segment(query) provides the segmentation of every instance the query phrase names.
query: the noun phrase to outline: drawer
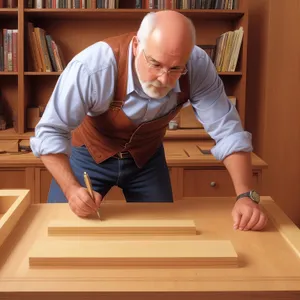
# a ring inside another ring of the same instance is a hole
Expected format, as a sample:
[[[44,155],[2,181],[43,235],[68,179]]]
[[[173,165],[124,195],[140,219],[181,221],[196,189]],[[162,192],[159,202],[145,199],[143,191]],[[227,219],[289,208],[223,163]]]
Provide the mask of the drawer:
[[[236,196],[233,184],[230,176],[227,170],[211,170],[183,169],[183,180],[182,184],[183,188],[183,198],[189,197],[213,197],[232,196]],[[258,190],[258,174],[253,172],[253,187]]]

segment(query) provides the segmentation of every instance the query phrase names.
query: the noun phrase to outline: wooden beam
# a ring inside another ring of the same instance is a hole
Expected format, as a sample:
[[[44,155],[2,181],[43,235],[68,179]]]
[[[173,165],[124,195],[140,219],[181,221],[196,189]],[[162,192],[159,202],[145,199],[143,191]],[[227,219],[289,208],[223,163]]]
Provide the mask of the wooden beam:
[[[196,235],[196,227],[193,220],[108,220],[100,221],[96,219],[79,219],[75,220],[54,220],[49,223],[48,228],[48,235],[104,235],[108,234],[119,235],[127,234],[158,235]]]
[[[102,268],[117,267],[121,268],[126,267],[149,267],[153,268],[158,267],[197,267],[238,267],[237,255],[230,241],[224,240],[123,240],[62,240],[47,239],[43,240],[38,240],[29,253],[29,267],[97,267]]]

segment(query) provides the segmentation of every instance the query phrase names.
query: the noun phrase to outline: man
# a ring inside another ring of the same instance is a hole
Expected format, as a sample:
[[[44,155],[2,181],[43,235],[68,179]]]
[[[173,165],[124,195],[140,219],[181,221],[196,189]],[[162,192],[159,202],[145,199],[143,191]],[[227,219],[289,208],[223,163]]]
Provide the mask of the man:
[[[204,51],[195,45],[195,32],[192,23],[180,13],[173,11],[162,11],[148,14],[142,22],[137,34],[132,33],[110,38],[90,46],[74,57],[61,75],[58,81],[41,120],[37,126],[35,137],[31,138],[31,146],[34,154],[39,157],[56,180],[51,183],[48,202],[68,202],[73,212],[79,216],[84,217],[95,212],[99,206],[102,199],[112,186],[117,185],[122,188],[128,202],[149,202],[153,201],[172,202],[171,186],[162,143],[167,125],[176,115],[189,99],[193,106],[197,117],[211,136],[217,142],[212,151],[216,158],[223,161],[231,176],[236,192],[240,197],[233,209],[234,229],[261,230],[265,225],[267,220],[260,208],[250,197],[252,175],[250,156],[252,150],[251,135],[243,130],[237,112],[225,94],[222,82],[218,76],[214,66]],[[95,203],[84,187],[83,172],[88,171],[93,183]],[[70,144],[72,130],[72,149]]]

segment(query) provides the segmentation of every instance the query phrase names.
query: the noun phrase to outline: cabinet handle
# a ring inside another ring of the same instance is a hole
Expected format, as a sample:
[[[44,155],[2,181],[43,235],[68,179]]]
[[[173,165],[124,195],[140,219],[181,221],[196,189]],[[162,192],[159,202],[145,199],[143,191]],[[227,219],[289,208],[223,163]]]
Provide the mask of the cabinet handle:
[[[213,182],[213,180],[210,184],[211,187],[215,187],[216,186],[216,182]]]

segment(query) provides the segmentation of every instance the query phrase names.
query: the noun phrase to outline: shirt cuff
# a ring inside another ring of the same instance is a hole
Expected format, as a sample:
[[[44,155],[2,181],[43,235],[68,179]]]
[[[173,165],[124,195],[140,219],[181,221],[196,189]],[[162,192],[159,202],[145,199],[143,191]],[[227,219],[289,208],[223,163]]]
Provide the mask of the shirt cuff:
[[[40,157],[41,155],[54,154],[62,153],[67,155],[68,156],[72,155],[71,154],[71,144],[70,140],[55,136],[48,136],[48,137],[41,140],[40,138],[32,137],[30,139],[30,146],[33,153],[36,157]]]
[[[252,134],[246,131],[242,131],[244,132],[239,132],[232,134],[229,136],[220,140],[211,150],[211,152],[217,160],[223,160],[229,155],[236,152],[251,152],[253,151],[252,140]]]

